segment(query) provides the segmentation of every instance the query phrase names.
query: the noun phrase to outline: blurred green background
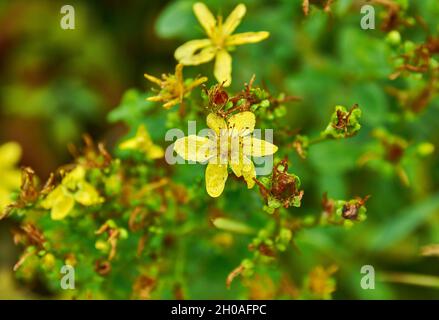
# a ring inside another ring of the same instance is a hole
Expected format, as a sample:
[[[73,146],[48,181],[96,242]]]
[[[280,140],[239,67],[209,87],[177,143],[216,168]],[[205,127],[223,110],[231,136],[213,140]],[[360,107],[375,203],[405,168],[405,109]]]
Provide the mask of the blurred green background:
[[[270,38],[259,44],[240,47],[233,54],[233,82],[231,90],[239,90],[252,74],[271,91],[300,96],[303,100],[289,105],[286,121],[291,131],[314,136],[324,129],[336,104],[348,106],[358,103],[363,111],[362,128],[356,138],[319,144],[312,147],[307,161],[300,159],[292,148],[289,154],[291,170],[301,178],[305,195],[302,207],[291,212],[300,216],[319,213],[322,193],[327,192],[331,198],[344,199],[371,194],[368,204],[368,220],[351,231],[329,227],[301,232],[295,240],[301,254],[296,256],[298,270],[309,270],[313,265],[334,262],[341,268],[336,276],[337,288],[333,298],[366,299],[439,298],[438,278],[433,278],[425,285],[378,281],[375,290],[362,290],[359,285],[361,265],[371,265],[375,267],[377,277],[384,274],[406,273],[439,277],[439,257],[422,257],[420,251],[423,246],[439,243],[439,157],[437,151],[425,158],[407,156],[401,161],[411,183],[409,188],[403,185],[390,166],[382,164],[359,166],[357,161],[371,148],[375,148],[372,130],[381,127],[406,139],[410,145],[426,142],[439,146],[439,101],[435,92],[422,112],[414,112],[388,92],[389,86],[408,91],[422,87],[424,80],[409,76],[392,81],[388,77],[393,71],[397,50],[386,41],[387,31],[381,30],[380,24],[387,11],[377,4],[377,29],[364,31],[360,27],[360,8],[364,1],[336,0],[328,14],[316,0],[308,16],[304,15],[300,1],[242,0],[247,6],[247,14],[239,28],[240,32],[265,30],[270,32]],[[76,17],[76,30],[62,30],[59,25],[63,1],[0,0],[0,143],[15,141],[22,146],[22,156],[19,164],[32,167],[43,180],[60,165],[70,160],[67,144],[80,142],[82,133],[88,133],[97,140],[104,141],[110,147],[129,130],[123,124],[107,122],[107,114],[120,103],[124,91],[130,88],[146,91],[151,87],[143,77],[144,72],[156,75],[174,71],[173,51],[188,39],[205,38],[192,12],[193,1],[73,1]],[[8,220],[0,222],[0,298],[35,298],[48,296],[40,284],[26,289],[14,282],[12,267],[19,255],[12,243],[10,232],[13,222]],[[421,44],[429,36],[438,36],[439,4],[437,0],[408,1],[407,15],[421,17],[426,26],[405,27],[400,30],[402,38]],[[205,1],[213,11],[228,14],[238,2],[230,0],[215,1]],[[213,80],[212,63],[185,69],[186,76],[206,75]],[[234,265],[218,256],[204,264],[213,268],[222,263],[229,269]],[[197,296],[211,285],[205,279],[194,287]],[[236,196],[231,211],[241,211]],[[223,273],[212,272],[212,277],[223,277]],[[163,140],[155,139],[157,143],[166,146]]]

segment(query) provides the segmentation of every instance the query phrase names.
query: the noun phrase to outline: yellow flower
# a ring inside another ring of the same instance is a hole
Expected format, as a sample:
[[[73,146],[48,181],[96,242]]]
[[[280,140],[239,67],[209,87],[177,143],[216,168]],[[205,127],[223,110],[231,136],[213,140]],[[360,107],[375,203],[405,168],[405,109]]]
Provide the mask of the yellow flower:
[[[223,23],[221,15],[216,20],[207,7],[202,3],[197,2],[193,6],[193,10],[198,20],[206,32],[208,39],[194,40],[187,42],[175,50],[175,58],[181,63],[185,65],[197,65],[211,61],[215,58],[214,74],[219,83],[224,83],[224,86],[229,86],[232,80],[231,76],[232,66],[232,59],[228,51],[231,47],[248,43],[254,43],[259,42],[265,39],[269,36],[269,32],[264,31],[258,32],[249,32],[232,34],[239,24],[246,12],[246,8],[244,4],[239,4],[232,12]]]
[[[202,162],[209,162],[205,172],[206,190],[211,197],[219,197],[223,191],[228,175],[229,164],[234,174],[238,177],[243,177],[247,183],[248,188],[252,188],[255,183],[256,171],[253,163],[249,158],[252,156],[259,157],[274,154],[277,150],[276,146],[266,141],[255,138],[250,135],[254,130],[255,124],[255,117],[252,112],[246,111],[231,116],[227,121],[219,116],[212,113],[207,116],[207,125],[212,131],[210,138],[192,135],[178,139],[174,145],[174,150],[182,157],[187,160]]]
[[[338,266],[332,265],[327,268],[320,266],[316,267],[310,272],[308,282],[308,287],[311,293],[322,299],[330,299],[332,293],[336,290],[336,286],[335,281],[331,276],[338,270]]]
[[[85,206],[89,206],[102,203],[103,199],[99,195],[93,185],[84,180],[86,172],[84,167],[78,166],[66,175],[58,186],[48,194],[46,198],[42,201],[41,206],[46,209],[51,209],[51,218],[54,220],[60,220],[65,218],[72,210],[76,202],[77,202]]]
[[[137,132],[135,136],[121,143],[119,146],[120,149],[127,149],[138,150],[146,154],[148,158],[152,159],[156,159],[164,157],[164,150],[159,146],[154,144],[149,134],[144,125],[140,125],[137,130]]]
[[[168,109],[175,105],[183,102],[184,97],[186,97],[194,88],[207,81],[206,77],[197,78],[196,80],[188,79],[184,82],[182,71],[183,65],[178,63],[175,69],[175,74],[163,74],[161,79],[155,77],[146,73],[144,74],[145,78],[152,82],[156,84],[160,87],[160,91],[156,96],[148,97],[146,100],[156,102],[164,102],[163,107]]]
[[[21,176],[21,172],[15,167],[21,156],[21,148],[19,144],[14,142],[9,142],[0,146],[0,214],[6,206],[12,202],[11,197],[11,192],[19,189],[20,185]]]

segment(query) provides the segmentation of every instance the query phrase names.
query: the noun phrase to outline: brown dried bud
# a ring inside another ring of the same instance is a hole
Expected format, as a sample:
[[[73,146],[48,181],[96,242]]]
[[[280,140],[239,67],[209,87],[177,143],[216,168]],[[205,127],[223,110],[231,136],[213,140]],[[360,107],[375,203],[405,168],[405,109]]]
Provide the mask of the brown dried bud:
[[[220,84],[219,84],[210,89],[208,93],[210,103],[215,106],[221,106],[225,105],[228,101],[229,97],[227,93],[223,88],[224,87]]]
[[[108,274],[111,270],[111,265],[109,261],[99,259],[99,260],[96,261],[95,266],[95,271],[100,275],[104,276]]]
[[[342,211],[342,217],[346,219],[352,220],[356,220],[358,217],[358,207],[356,204],[348,203],[344,205]]]

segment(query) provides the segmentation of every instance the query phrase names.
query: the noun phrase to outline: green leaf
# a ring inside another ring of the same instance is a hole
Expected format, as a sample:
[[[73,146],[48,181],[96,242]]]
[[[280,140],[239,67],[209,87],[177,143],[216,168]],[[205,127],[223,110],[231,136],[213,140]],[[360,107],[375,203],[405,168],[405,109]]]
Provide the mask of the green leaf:
[[[439,208],[439,194],[435,194],[427,199],[401,211],[401,212],[391,215],[391,219],[387,224],[383,225],[381,229],[373,239],[371,243],[372,249],[379,251],[385,250],[403,239],[411,233],[427,219],[432,215],[438,212]]]
[[[252,234],[256,232],[252,229],[252,228],[245,224],[238,221],[233,220],[226,218],[217,218],[212,221],[213,224],[216,228],[236,233],[247,234]]]
[[[159,36],[163,38],[182,37],[187,37],[187,32],[194,29],[194,25],[198,25],[194,17],[192,10],[192,1],[174,1],[169,4],[163,11],[157,20],[155,27],[156,32]]]

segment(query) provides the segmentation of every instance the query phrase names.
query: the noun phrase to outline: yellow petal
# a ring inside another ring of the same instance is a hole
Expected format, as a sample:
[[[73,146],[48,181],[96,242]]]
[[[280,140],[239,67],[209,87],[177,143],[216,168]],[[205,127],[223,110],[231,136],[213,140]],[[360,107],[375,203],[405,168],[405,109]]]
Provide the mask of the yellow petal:
[[[0,146],[0,167],[2,168],[11,167],[15,165],[19,160],[21,158],[21,154],[22,152],[21,147],[18,143],[14,142],[8,142]]]
[[[94,188],[94,186],[89,183],[85,182],[84,182],[79,185],[79,189],[74,195],[74,200],[85,206],[89,206],[103,202],[99,195],[98,191]]]
[[[4,170],[0,170],[1,172],[1,179],[2,179],[0,188],[12,191],[15,189],[19,189],[20,188],[21,180],[21,175],[22,175],[20,170],[10,169],[7,170],[3,169]]]
[[[248,136],[243,139],[243,151],[245,155],[250,155],[256,157],[260,157],[274,154],[278,149],[278,147],[271,143],[264,140],[263,140]]]
[[[137,149],[139,144],[137,139],[135,137],[130,139],[129,139],[119,144],[119,148],[124,150],[127,149]]]
[[[220,136],[220,131],[227,128],[226,122],[225,122],[224,118],[212,113],[210,113],[207,117],[206,121],[209,128],[215,131],[216,135]]]
[[[73,189],[76,188],[76,184],[84,179],[86,174],[86,171],[84,167],[80,165],[78,165],[63,178],[62,182],[62,186]]]
[[[194,80],[190,83],[189,83],[185,89],[186,91],[190,91],[194,88],[207,81],[209,79],[206,77],[201,77]]]
[[[227,168],[227,164],[220,164],[208,163],[205,173],[206,187],[208,194],[212,197],[219,197],[223,192],[228,175]]]
[[[234,162],[232,161],[229,163],[232,170],[237,177],[241,177],[242,175],[242,162]]]
[[[6,207],[7,206],[13,202],[13,201],[11,197],[11,193],[4,189],[0,188],[0,216],[2,216],[2,212]]]
[[[236,6],[236,7],[230,14],[225,21],[223,25],[223,34],[225,35],[229,35],[233,33],[233,32],[240,23],[242,19],[246,12],[246,8],[244,4],[240,4]]]
[[[156,96],[147,97],[146,100],[148,101],[155,102],[159,102],[164,101],[164,97],[160,95],[156,95]]]
[[[146,125],[141,124],[138,128],[136,133],[136,137],[142,139],[146,141],[151,141],[150,135],[149,134],[145,126]]]
[[[157,145],[152,145],[146,152],[148,157],[151,159],[158,159],[163,158],[164,154],[164,149]]]
[[[148,80],[160,86],[161,86],[162,82],[161,80],[153,76],[146,73],[144,73],[144,77]]]
[[[41,205],[44,209],[49,209],[53,207],[55,203],[58,198],[63,196],[63,190],[61,185],[59,185],[48,194],[45,199],[42,200]]]
[[[193,5],[193,10],[198,20],[206,32],[208,36],[211,36],[215,28],[216,24],[216,20],[213,15],[205,4],[200,2],[198,2]]]
[[[228,126],[229,130],[236,130],[241,134],[254,132],[255,123],[256,121],[255,116],[252,112],[248,111],[246,111],[234,115],[229,118],[227,122],[228,122]]]
[[[69,194],[65,193],[57,198],[51,210],[51,218],[54,220],[61,220],[65,218],[73,208],[75,202],[73,197]]]
[[[174,55],[177,60],[184,65],[196,65],[208,62],[214,58],[216,50],[212,45],[211,39],[203,39],[201,40],[195,40],[189,41],[185,43],[176,49]]]
[[[242,170],[242,174],[244,178],[247,183],[248,189],[252,189],[255,184],[254,178],[256,177],[256,171],[253,162],[247,159],[245,159]]]
[[[178,63],[175,68],[175,76],[177,80],[177,82],[181,84],[182,83],[184,82],[183,75],[183,64]]]
[[[248,43],[254,43],[259,42],[269,37],[269,32],[263,31],[259,32],[248,32],[235,34],[228,37],[227,36],[226,43],[225,41],[226,46],[231,46],[240,45]]]
[[[217,52],[216,57],[214,69],[214,73],[215,77],[219,83],[224,85],[226,87],[230,85],[232,80],[231,76],[232,68],[232,59],[229,53],[225,50],[221,50]]]
[[[174,106],[182,102],[182,98],[178,97],[179,98],[175,98],[169,101],[164,104],[163,103],[163,107],[166,109],[169,109]]]
[[[176,141],[174,145],[174,149],[179,156],[186,160],[202,162],[207,160],[209,157],[209,139],[204,137],[200,137],[195,135],[189,135],[189,136],[181,138]]]
[[[135,136],[119,144],[119,148],[124,150],[125,149],[134,149],[145,148],[149,148],[152,143],[152,141],[149,134],[144,125],[140,125],[138,128]]]

